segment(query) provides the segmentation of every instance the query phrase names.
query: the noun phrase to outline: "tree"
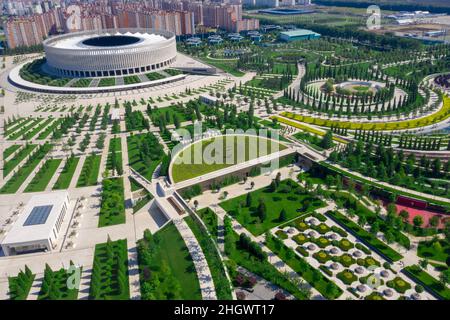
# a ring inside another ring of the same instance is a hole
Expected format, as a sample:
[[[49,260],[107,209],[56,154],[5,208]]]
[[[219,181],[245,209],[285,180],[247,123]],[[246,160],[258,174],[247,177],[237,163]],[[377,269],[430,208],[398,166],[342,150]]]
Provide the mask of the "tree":
[[[251,193],[247,193],[246,198],[246,207],[249,207],[247,208],[251,207],[252,203],[252,197]]]
[[[320,146],[325,149],[330,149],[332,146],[333,148],[333,135],[331,131],[332,130],[328,130],[327,132],[322,139],[320,143]]]
[[[287,214],[284,208],[283,208],[280,213],[279,217],[279,221],[282,222],[286,221],[287,219]]]
[[[251,189],[253,189],[255,185],[254,181],[252,181],[251,184]]]
[[[423,217],[419,215],[418,215],[413,218],[413,222],[414,226],[418,228],[422,226],[424,222]]]
[[[257,212],[260,219],[263,222],[266,218],[267,217],[266,206],[263,200],[261,199],[258,206]]]
[[[399,214],[399,215],[403,220],[404,222],[408,222],[409,218],[409,212],[405,210],[401,210]]]

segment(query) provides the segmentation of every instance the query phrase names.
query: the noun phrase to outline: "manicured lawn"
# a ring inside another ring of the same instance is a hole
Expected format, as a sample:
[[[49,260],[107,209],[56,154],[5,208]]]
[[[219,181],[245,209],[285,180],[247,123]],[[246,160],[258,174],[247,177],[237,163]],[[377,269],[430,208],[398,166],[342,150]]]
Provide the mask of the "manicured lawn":
[[[11,134],[7,137],[8,140],[12,140],[21,139],[24,134],[31,129],[36,126],[44,120],[44,118],[37,118],[36,120],[35,118],[32,122],[28,123],[24,126],[20,125],[20,129]]]
[[[151,132],[146,134],[142,134],[134,135],[127,137],[127,142],[129,161],[130,166],[150,181],[151,181],[154,170],[155,170],[162,158],[163,154],[162,148],[157,139]],[[149,150],[149,155],[147,159],[142,159],[142,147],[144,142],[149,144],[155,151]]]
[[[25,158],[35,149],[37,145],[32,144],[28,144],[18,152],[13,158],[8,161],[7,160],[4,164],[4,176],[7,176],[21,161]]]
[[[216,291],[217,297],[220,300],[231,300],[232,298],[230,284],[226,275],[225,271],[225,267],[220,257],[213,241],[199,224],[197,224],[191,216],[187,216],[185,220],[194,234],[198,241],[201,247],[207,261],[213,280]]]
[[[165,108],[152,109],[152,111],[146,113],[153,119],[157,119],[158,121],[162,114],[165,118],[166,122],[166,124],[174,124],[174,115],[176,115],[181,123],[182,122],[188,121],[188,115],[185,113],[186,109],[182,107],[182,108],[179,107],[175,105],[176,106],[163,107]]]
[[[170,223],[158,232],[160,239],[159,247],[154,256],[155,260],[159,262],[165,261],[169,266],[174,277],[179,281],[181,288],[181,299],[197,300],[201,299],[201,295],[199,281],[192,258],[185,243],[174,224]]]
[[[251,192],[251,206],[247,207],[246,202],[247,195],[243,195],[223,202],[219,205],[227,212],[234,217],[253,234],[257,236],[268,230],[273,228],[282,223],[292,219],[302,214],[313,211],[325,205],[321,200],[313,198],[308,193],[303,193],[298,184],[292,180],[288,179],[280,182],[280,184],[276,191],[271,190],[270,186]],[[264,221],[261,221],[258,212],[259,201],[265,201],[267,217]],[[283,222],[279,220],[280,212],[284,209],[286,213],[286,218]],[[303,204],[307,201],[311,204],[307,207],[303,208]]]
[[[101,205],[99,217],[99,222],[98,227],[108,226],[125,223],[126,218],[125,215],[125,204],[124,193],[123,178],[114,178],[110,179],[103,179],[102,184]]]
[[[23,183],[50,150],[53,146],[49,144],[44,144],[35,156],[29,159],[8,181],[3,187],[0,191],[1,194],[8,194],[17,192],[17,191]]]
[[[51,159],[46,161],[42,167],[36,174],[33,178],[29,185],[25,188],[25,192],[37,192],[44,191],[55,173],[60,164],[63,159]]]
[[[69,188],[72,178],[79,162],[80,158],[79,157],[75,157],[73,158],[69,158],[64,166],[62,171],[55,184],[53,187],[53,190],[58,190],[65,189]]]
[[[439,281],[430,275],[422,269],[417,265],[412,265],[414,266],[409,266],[403,269],[404,271],[416,281],[421,284],[427,289],[443,299],[444,300],[450,300],[450,289],[443,287]]]
[[[130,177],[129,178],[130,183],[131,187],[131,190],[132,192],[143,189],[143,186],[137,182],[134,178]]]
[[[106,169],[109,170],[114,170],[114,174],[116,175],[120,175],[123,171],[122,159],[121,144],[121,138],[119,137],[117,138],[112,138],[110,141],[107,160],[106,165]]]
[[[359,239],[363,241],[367,245],[371,248],[376,251],[383,256],[395,262],[403,258],[399,253],[378,239],[373,235],[363,229],[358,225],[341,214],[337,212],[328,211],[327,215],[350,232]]]
[[[101,155],[93,155],[86,157],[86,158],[78,180],[77,183],[77,187],[79,187],[92,186],[97,184],[101,159]]]
[[[127,76],[123,78],[124,82],[125,85],[132,84],[140,83],[140,81],[139,77],[138,77],[134,75],[132,76]]]
[[[6,148],[3,152],[3,159],[4,159],[8,157],[21,147],[21,145],[17,145],[19,144],[15,145],[12,145]]]
[[[42,122],[31,130],[25,133],[23,139],[24,140],[28,140],[33,138],[36,134],[42,130],[53,121],[53,118],[47,118],[46,120]]]
[[[211,59],[206,57],[202,57],[201,60],[202,60],[206,63],[214,66],[234,76],[238,77],[242,77],[245,73],[242,72],[237,69],[237,64],[236,60],[229,61],[225,60],[221,60]]]
[[[433,241],[423,241],[419,242],[418,251],[418,256],[432,260],[440,261],[445,263],[450,254],[450,244],[444,240],[440,240],[436,242],[440,244],[438,245]]]
[[[41,131],[37,137],[38,140],[42,140],[48,137],[56,128],[60,126],[63,121],[63,119],[57,119],[57,120],[52,123],[52,124],[48,126],[42,132]]]
[[[226,137],[222,136],[216,138],[200,141],[191,145],[186,149],[177,154],[175,161],[179,161],[182,163],[174,163],[172,173],[174,182],[178,182],[190,179],[225,168],[279,151],[286,149],[287,147],[275,141],[252,136]],[[215,144],[213,150],[210,150],[214,145],[208,146],[212,143]],[[204,157],[206,154],[208,158]]]
[[[128,273],[128,266],[127,243],[127,239],[121,239],[123,240],[111,241],[106,243],[98,244],[95,247],[94,259],[90,290],[90,298],[97,300],[130,300],[130,295]]]
[[[114,86],[116,83],[115,78],[103,78],[99,81],[98,86],[99,87]]]
[[[157,80],[165,78],[165,76],[157,72],[153,72],[146,74],[147,78],[151,81]]]

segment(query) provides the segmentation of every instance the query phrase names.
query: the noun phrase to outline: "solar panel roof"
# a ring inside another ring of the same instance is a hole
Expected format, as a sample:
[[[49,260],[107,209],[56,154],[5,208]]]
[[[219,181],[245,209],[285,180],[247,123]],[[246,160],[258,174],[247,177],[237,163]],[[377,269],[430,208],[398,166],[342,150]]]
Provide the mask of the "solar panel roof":
[[[53,207],[53,205],[46,205],[42,206],[38,206],[34,207],[25,221],[23,225],[24,226],[29,226],[36,225],[45,224],[46,221]]]

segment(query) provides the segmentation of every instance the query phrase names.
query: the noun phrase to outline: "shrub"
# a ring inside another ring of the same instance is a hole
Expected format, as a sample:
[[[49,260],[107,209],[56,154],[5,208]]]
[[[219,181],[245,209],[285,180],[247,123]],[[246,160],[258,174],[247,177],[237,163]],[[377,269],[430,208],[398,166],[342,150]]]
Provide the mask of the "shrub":
[[[306,249],[305,250],[302,246],[298,246],[296,249],[297,253],[298,252],[305,257],[308,257],[309,255],[309,254]]]

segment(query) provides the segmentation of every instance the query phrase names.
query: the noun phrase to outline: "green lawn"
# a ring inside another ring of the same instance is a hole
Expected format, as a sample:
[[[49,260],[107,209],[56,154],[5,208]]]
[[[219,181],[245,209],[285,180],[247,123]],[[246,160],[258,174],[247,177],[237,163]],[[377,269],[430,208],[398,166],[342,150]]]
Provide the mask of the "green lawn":
[[[128,273],[128,269],[127,240],[125,239],[98,244],[95,247],[93,268],[90,289],[90,299],[101,300],[130,300],[130,295]]]
[[[285,146],[273,140],[264,139],[255,136],[235,137],[237,136],[227,137],[221,136],[216,138],[200,141],[193,144],[178,154],[174,160],[181,163],[174,162],[172,173],[173,181],[178,182],[194,178],[247,161],[279,151],[286,149]],[[213,145],[209,146],[213,142],[216,144],[211,151]]]
[[[99,87],[113,86],[117,83],[116,82],[115,78],[103,78],[99,81],[98,86]]]
[[[33,144],[28,144],[23,148],[10,160],[5,162],[4,165],[4,177],[6,176],[24,159],[35,149],[37,145]]]
[[[0,191],[0,194],[9,194],[17,192],[17,191],[23,183],[50,150],[53,146],[47,143],[39,148],[42,148],[40,152],[37,152],[38,154],[28,160],[7,182]]]
[[[192,258],[185,243],[174,224],[170,223],[158,232],[161,240],[160,241],[159,249],[155,254],[155,261],[165,261],[170,267],[175,278],[179,281],[181,288],[181,299],[186,300],[201,300],[201,295],[199,282]]]
[[[437,261],[446,262],[450,254],[450,245],[447,241],[443,240],[438,240],[439,245],[434,244],[434,241],[423,241],[419,242],[418,251],[418,256],[424,258]]]
[[[29,185],[25,188],[25,192],[37,192],[44,191],[60,164],[63,159],[50,159],[45,162],[40,170],[36,174],[33,178]]]
[[[8,157],[15,152],[15,151],[21,147],[22,146],[18,144],[16,145],[12,145],[6,148],[3,152],[3,159],[4,159]]]
[[[99,215],[99,222],[98,227],[102,227],[125,223],[126,219],[125,212],[125,202],[124,193],[123,178],[114,178],[110,179],[104,179],[102,182],[101,207]]]
[[[272,191],[270,186],[251,192],[251,206],[247,208],[246,201],[247,195],[243,195],[223,202],[220,205],[224,210],[235,218],[255,236],[261,235],[266,231],[273,228],[282,223],[292,219],[300,215],[317,209],[325,205],[321,200],[313,198],[308,194],[303,192],[298,184],[292,180],[289,180],[281,181],[277,191]],[[257,210],[260,199],[264,201],[266,208],[267,216],[265,220],[261,222]],[[279,220],[280,213],[283,208],[286,212],[286,218],[283,222]],[[302,206],[307,200],[310,204],[307,208]]]
[[[131,167],[142,175],[147,179],[151,181],[153,173],[156,168],[160,162],[162,158],[158,158],[157,155],[152,153],[148,159],[149,161],[146,163],[141,157],[141,147],[143,142],[147,137],[147,135],[152,135],[154,138],[152,143],[159,143],[151,132],[146,134],[142,134],[134,135],[127,137],[127,144],[129,160],[129,163]]]
[[[24,134],[23,140],[29,140],[33,138],[37,133],[41,131],[54,120],[51,118],[52,117],[48,118],[37,126],[30,130]]]
[[[450,289],[443,287],[439,281],[430,275],[422,269],[417,265],[412,265],[414,266],[409,266],[403,269],[410,276],[417,282],[422,284],[426,288],[444,300],[450,300]]]
[[[80,158],[75,156],[72,160],[68,159],[68,160],[64,166],[62,171],[55,184],[53,187],[53,190],[58,190],[65,189],[69,188],[72,178],[79,162]]]
[[[109,170],[116,170],[115,174],[119,175],[119,171],[118,173],[117,170],[120,170],[121,173],[123,169],[122,160],[121,143],[121,139],[122,138],[118,137],[116,138],[112,138],[110,141],[107,160],[106,163],[106,169]],[[113,153],[114,149],[116,151]],[[114,160],[113,162],[113,158],[114,156]]]
[[[213,241],[199,224],[197,224],[191,216],[185,218],[185,220],[194,234],[198,241],[201,247],[207,261],[213,280],[218,300],[231,300],[232,298],[230,284],[227,277],[226,278],[225,268]]]
[[[101,155],[93,155],[86,157],[86,158],[78,180],[77,183],[77,187],[83,187],[96,185],[98,181],[99,169],[100,169]]]

